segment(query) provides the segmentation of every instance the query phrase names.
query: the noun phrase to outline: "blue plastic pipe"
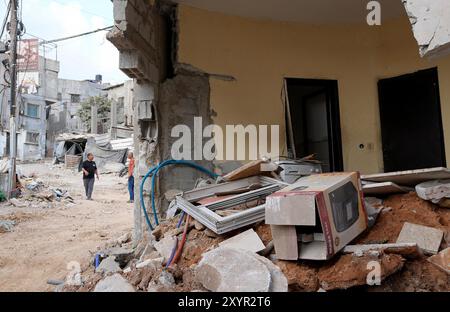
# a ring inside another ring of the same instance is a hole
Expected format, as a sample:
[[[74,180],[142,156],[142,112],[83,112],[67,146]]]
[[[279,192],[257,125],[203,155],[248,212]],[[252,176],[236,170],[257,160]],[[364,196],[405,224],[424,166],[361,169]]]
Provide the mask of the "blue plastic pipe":
[[[163,168],[170,165],[181,165],[191,167],[200,171],[208,175],[213,178],[217,178],[218,175],[203,167],[195,163],[190,161],[180,160],[167,160],[150,169],[143,179],[140,186],[140,196],[141,206],[143,210],[146,221],[148,226],[151,231],[154,229],[152,225],[146,208],[143,194],[144,192],[144,185],[147,179],[152,175],[151,187],[152,209],[155,219],[155,224],[159,226],[159,221],[157,216],[155,200],[155,195],[156,177],[159,171]]]

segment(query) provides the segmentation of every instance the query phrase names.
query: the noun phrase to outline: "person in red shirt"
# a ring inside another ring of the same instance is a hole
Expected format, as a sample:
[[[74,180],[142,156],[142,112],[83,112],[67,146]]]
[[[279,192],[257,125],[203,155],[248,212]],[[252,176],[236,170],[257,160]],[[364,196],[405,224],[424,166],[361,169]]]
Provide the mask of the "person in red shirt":
[[[129,203],[134,203],[134,175],[135,161],[133,152],[129,152],[128,157],[129,162],[128,171],[128,187],[130,198]]]

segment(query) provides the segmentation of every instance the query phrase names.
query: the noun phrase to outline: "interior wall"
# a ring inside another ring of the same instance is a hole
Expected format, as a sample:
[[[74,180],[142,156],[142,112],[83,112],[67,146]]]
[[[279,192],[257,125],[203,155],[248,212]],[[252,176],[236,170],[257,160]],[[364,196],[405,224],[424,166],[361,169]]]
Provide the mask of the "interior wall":
[[[450,103],[450,57],[436,63],[420,59],[417,46],[407,19],[386,23],[379,27],[371,27],[365,24],[316,26],[303,24],[250,19],[215,13],[180,5],[179,10],[179,41],[178,62],[190,64],[207,72],[233,76],[237,80],[231,82],[211,78],[211,107],[217,114],[213,122],[221,126],[228,124],[280,124],[281,150],[285,152],[285,128],[284,105],[282,97],[283,78],[338,79],[344,170],[358,170],[364,173],[383,171],[383,163],[379,115],[377,83],[379,79],[407,73],[420,69],[439,65],[441,99],[448,158],[450,154]],[[362,143],[366,148],[360,149]]]

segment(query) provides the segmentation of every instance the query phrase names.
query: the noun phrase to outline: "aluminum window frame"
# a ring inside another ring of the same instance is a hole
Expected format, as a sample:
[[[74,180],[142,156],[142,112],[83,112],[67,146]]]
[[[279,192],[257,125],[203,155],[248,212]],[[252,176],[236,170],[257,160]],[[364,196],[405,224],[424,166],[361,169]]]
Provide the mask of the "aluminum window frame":
[[[197,220],[217,234],[224,234],[239,228],[256,223],[265,219],[265,204],[250,208],[225,217],[221,216],[214,211],[223,210],[229,208],[254,200],[264,197],[264,198],[289,185],[289,184],[275,179],[262,176],[258,176],[231,182],[215,185],[187,192],[176,197],[175,202],[177,207]],[[229,197],[216,202],[196,206],[192,204],[202,199],[210,197],[220,192],[225,192],[239,189],[250,186],[256,183],[261,183],[262,187],[258,189]]]

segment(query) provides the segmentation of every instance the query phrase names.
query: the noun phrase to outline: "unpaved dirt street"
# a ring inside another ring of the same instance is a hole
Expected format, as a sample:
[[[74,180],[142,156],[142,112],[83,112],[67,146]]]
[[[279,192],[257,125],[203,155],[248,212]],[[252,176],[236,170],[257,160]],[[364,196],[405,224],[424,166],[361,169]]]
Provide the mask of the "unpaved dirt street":
[[[52,166],[49,161],[45,163],[20,165],[22,172],[28,176],[34,174],[51,188],[56,187],[67,190],[75,202],[75,206],[64,203],[50,203],[47,208],[38,207],[31,202],[25,207],[15,207],[7,203],[0,203],[0,220],[13,219],[17,223],[12,233],[0,233],[0,291],[52,291],[54,286],[47,285],[47,279],[64,279],[69,273],[68,265],[73,261],[80,263],[87,263],[91,258],[90,252],[95,252],[99,246],[111,241],[132,230],[133,213],[133,205],[127,203],[128,197],[126,176],[121,178],[114,174],[100,175],[100,182],[96,181],[93,197],[94,201],[85,201],[81,173],[59,167]]]

